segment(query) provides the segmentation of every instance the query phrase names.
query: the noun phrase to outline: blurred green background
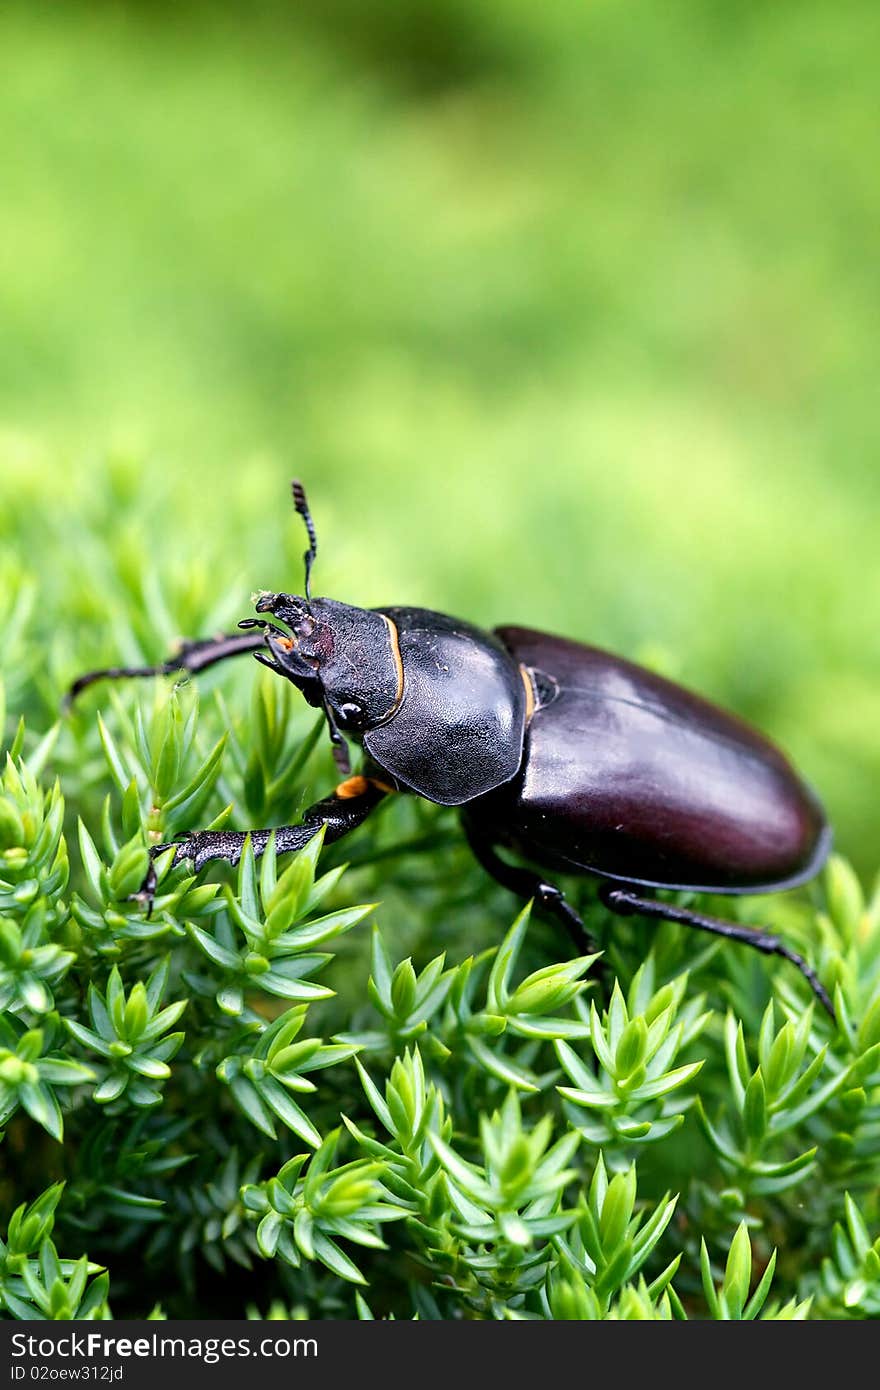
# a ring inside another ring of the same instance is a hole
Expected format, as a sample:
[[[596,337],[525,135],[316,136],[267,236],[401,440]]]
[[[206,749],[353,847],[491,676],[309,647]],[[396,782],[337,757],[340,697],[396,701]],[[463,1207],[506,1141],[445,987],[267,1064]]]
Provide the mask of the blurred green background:
[[[254,588],[298,588],[303,538],[289,511],[288,477],[306,480],[322,540],[316,589],[359,603],[422,603],[488,623],[519,621],[558,630],[651,662],[761,724],[790,750],[829,803],[841,846],[866,871],[880,860],[880,566],[878,562],[880,317],[877,62],[880,16],[876,3],[622,3],[304,0],[290,5],[5,4],[0,27],[0,614],[22,616],[21,591],[32,587],[27,646],[48,713],[64,679],[134,641],[121,619],[120,585],[143,602],[137,642],[156,657],[172,633],[245,616]],[[229,679],[252,682],[249,664]]]

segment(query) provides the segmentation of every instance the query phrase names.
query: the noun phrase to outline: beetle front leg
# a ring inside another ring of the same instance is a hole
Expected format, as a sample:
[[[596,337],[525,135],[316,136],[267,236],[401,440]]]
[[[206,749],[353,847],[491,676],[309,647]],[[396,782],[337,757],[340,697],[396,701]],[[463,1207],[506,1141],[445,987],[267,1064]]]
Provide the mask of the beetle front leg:
[[[745,944],[766,954],[777,955],[794,964],[807,981],[819,1001],[836,1022],[836,1017],[831,1000],[813,968],[798,954],[777,937],[768,932],[749,928],[727,920],[704,915],[682,907],[643,896],[625,886],[605,881],[600,888],[600,898],[610,910],[619,915],[637,914],[680,923],[732,940]]]
[[[246,832],[226,831],[199,831],[190,833],[180,842],[155,846],[151,851],[151,860],[174,846],[175,852],[172,867],[188,861],[197,873],[211,861],[220,860],[237,865],[249,836],[256,857],[263,854],[274,833],[276,854],[293,852],[302,848],[325,826],[325,842],[338,840],[358,827],[389,793],[390,788],[371,778],[356,775],[339,784],[333,794],[315,803],[304,812],[301,822],[295,825]],[[138,897],[145,901],[152,901],[156,888],[155,868],[152,863]]]
[[[265,645],[264,624],[260,624],[260,631],[246,634],[224,634],[213,638],[184,641],[175,655],[162,663],[140,667],[118,667],[104,668],[84,673],[71,684],[64,698],[64,704],[67,708],[84,689],[96,682],[106,679],[141,678],[185,672],[196,673],[227,659],[258,650]]]
[[[579,954],[594,954],[598,948],[586,929],[582,919],[569,903],[560,889],[532,871],[509,864],[498,856],[490,840],[480,834],[467,819],[462,819],[466,836],[474,856],[487,873],[508,890],[522,898],[533,898],[537,907],[547,915],[552,916],[565,927]]]

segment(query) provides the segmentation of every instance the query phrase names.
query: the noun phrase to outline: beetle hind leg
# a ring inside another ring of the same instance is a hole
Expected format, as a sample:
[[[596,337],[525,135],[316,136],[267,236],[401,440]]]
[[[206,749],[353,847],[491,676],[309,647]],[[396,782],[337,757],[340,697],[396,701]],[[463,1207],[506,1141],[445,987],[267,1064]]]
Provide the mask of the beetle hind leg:
[[[600,898],[611,911],[618,915],[637,914],[688,925],[749,946],[769,955],[777,955],[787,960],[796,967],[807,981],[818,1000],[836,1022],[836,1017],[831,1000],[815,971],[804,958],[789,947],[779,938],[769,932],[752,929],[730,921],[705,915],[642,895],[625,886],[606,881],[600,887]]]

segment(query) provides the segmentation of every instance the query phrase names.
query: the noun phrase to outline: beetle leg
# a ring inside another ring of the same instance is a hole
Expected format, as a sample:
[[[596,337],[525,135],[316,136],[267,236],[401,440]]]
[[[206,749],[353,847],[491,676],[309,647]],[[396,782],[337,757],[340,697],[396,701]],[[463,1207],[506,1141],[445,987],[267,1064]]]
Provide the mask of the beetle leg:
[[[777,955],[794,964],[807,981],[819,1001],[836,1022],[836,1017],[831,1000],[813,968],[797,953],[772,933],[746,927],[726,920],[700,914],[679,906],[643,896],[626,887],[621,887],[607,881],[600,886],[600,898],[610,910],[619,915],[638,914],[681,923],[748,945],[766,954]]]
[[[85,673],[73,682],[64,698],[65,707],[69,706],[84,689],[97,681],[105,679],[136,678],[172,674],[179,671],[195,673],[224,660],[249,652],[253,652],[266,644],[262,630],[245,635],[229,634],[207,639],[199,639],[184,642],[177,653],[163,663],[141,667],[115,667],[96,670]]]
[[[315,803],[303,813],[302,821],[295,825],[246,832],[224,831],[198,831],[173,844],[175,851],[172,867],[189,861],[197,873],[210,861],[223,860],[233,865],[239,862],[246,840],[250,837],[254,855],[261,856],[274,833],[276,854],[288,853],[303,848],[322,827],[326,827],[325,842],[331,843],[356,829],[386,796],[391,789],[367,777],[352,777],[338,786],[334,794]],[[172,847],[171,843],[152,847],[150,868],[136,899],[151,904],[156,890],[156,876],[152,860]]]
[[[466,837],[473,854],[483,869],[500,884],[519,897],[534,899],[536,906],[547,915],[552,916],[565,927],[579,954],[594,954],[598,948],[586,929],[582,919],[569,903],[560,889],[544,880],[535,872],[509,864],[498,856],[489,840],[479,835],[467,820],[463,820]]]

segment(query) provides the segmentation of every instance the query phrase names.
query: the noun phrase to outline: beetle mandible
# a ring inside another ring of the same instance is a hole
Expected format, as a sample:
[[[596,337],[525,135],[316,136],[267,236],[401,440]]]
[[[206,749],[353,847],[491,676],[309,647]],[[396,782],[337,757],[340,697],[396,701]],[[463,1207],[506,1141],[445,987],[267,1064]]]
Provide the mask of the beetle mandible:
[[[583,951],[592,948],[583,921],[552,879],[556,874],[587,874],[599,878],[601,899],[611,911],[679,922],[785,958],[796,966],[833,1019],[831,1000],[813,968],[777,936],[654,898],[652,890],[675,889],[727,894],[768,893],[798,886],[818,874],[830,850],[831,831],[819,801],[778,748],[738,718],[660,676],[615,655],[565,638],[511,625],[487,631],[447,615],[413,607],[360,608],[311,594],[311,572],[317,551],[316,535],[303,486],[293,482],[293,502],[307,529],[304,596],[265,591],[256,598],[256,611],[273,616],[240,621],[241,633],[184,643],[176,656],[155,667],[105,669],[84,674],[70,687],[70,699],[98,679],[199,671],[246,651],[298,688],[310,705],[323,709],[343,779],[332,794],[305,810],[300,823],[274,830],[277,853],[301,849],[323,825],[328,842],[352,832],[393,792],[412,792],[438,804],[460,808],[463,829],[478,861],[501,884],[562,922]],[[247,834],[224,830],[194,832],[177,844],[173,864],[190,861],[197,872],[211,860],[239,861]],[[346,740],[360,742],[366,755],[361,773],[351,777]],[[263,853],[271,831],[250,831],[254,853]],[[143,891],[150,897],[156,883],[151,869]],[[499,847],[515,854],[521,864],[500,857]]]

